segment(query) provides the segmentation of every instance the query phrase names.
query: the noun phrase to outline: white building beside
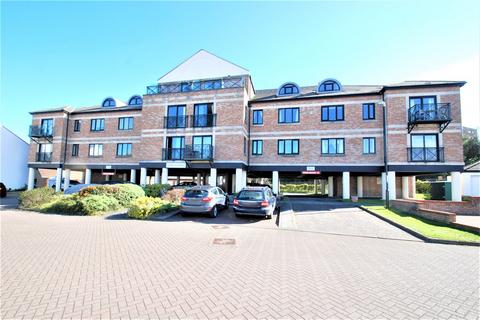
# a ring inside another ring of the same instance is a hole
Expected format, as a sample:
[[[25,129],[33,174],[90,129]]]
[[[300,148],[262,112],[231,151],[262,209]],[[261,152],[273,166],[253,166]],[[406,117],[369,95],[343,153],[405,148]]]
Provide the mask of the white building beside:
[[[477,162],[465,167],[465,171],[462,173],[463,187],[463,195],[468,196],[473,196],[480,197],[480,161]]]
[[[27,184],[28,167],[27,166],[28,160],[29,144],[15,134],[0,123],[0,182],[3,182],[8,189],[17,189],[24,188]]]

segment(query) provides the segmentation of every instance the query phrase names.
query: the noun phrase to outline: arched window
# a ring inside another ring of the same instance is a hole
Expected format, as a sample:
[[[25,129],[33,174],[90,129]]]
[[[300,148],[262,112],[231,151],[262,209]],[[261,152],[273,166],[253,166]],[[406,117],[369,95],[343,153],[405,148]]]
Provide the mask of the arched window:
[[[298,94],[300,93],[300,89],[298,85],[290,82],[291,83],[286,83],[281,86],[280,87],[277,92],[277,96],[293,95]]]
[[[334,79],[328,79],[321,81],[317,89],[317,92],[326,92],[341,91],[342,87],[339,81],[338,81]]]
[[[141,106],[143,103],[142,97],[138,96],[132,96],[129,101],[128,105],[131,106]]]
[[[108,98],[104,100],[102,104],[103,107],[115,107],[116,105],[116,103],[114,99],[112,98]]]

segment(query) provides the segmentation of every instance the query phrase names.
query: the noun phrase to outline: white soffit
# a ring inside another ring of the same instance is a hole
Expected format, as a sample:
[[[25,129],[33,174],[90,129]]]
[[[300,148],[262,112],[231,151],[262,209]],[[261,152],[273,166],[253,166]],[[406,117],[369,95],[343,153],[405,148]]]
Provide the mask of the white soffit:
[[[170,71],[159,79],[158,83],[180,82],[181,81],[195,80],[219,78],[231,76],[248,75],[250,71],[221,58],[202,49]]]

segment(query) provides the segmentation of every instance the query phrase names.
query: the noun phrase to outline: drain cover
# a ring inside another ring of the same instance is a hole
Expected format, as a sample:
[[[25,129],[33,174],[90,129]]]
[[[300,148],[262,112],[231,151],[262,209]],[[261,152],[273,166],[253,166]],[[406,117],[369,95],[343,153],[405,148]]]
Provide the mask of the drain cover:
[[[235,239],[231,238],[216,238],[213,240],[213,244],[224,245],[235,245],[236,242]]]
[[[223,225],[213,225],[212,228],[217,229],[227,229],[230,227]]]

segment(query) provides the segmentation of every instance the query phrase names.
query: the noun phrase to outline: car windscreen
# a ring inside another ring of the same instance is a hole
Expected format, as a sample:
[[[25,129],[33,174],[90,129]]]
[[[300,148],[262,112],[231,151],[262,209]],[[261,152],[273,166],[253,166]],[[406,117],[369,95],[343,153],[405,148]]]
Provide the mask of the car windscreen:
[[[187,190],[184,195],[185,197],[194,198],[198,198],[203,197],[201,198],[208,196],[208,192],[205,190]]]
[[[260,201],[264,200],[263,191],[256,191],[246,190],[240,192],[237,197],[238,200],[245,200]]]

